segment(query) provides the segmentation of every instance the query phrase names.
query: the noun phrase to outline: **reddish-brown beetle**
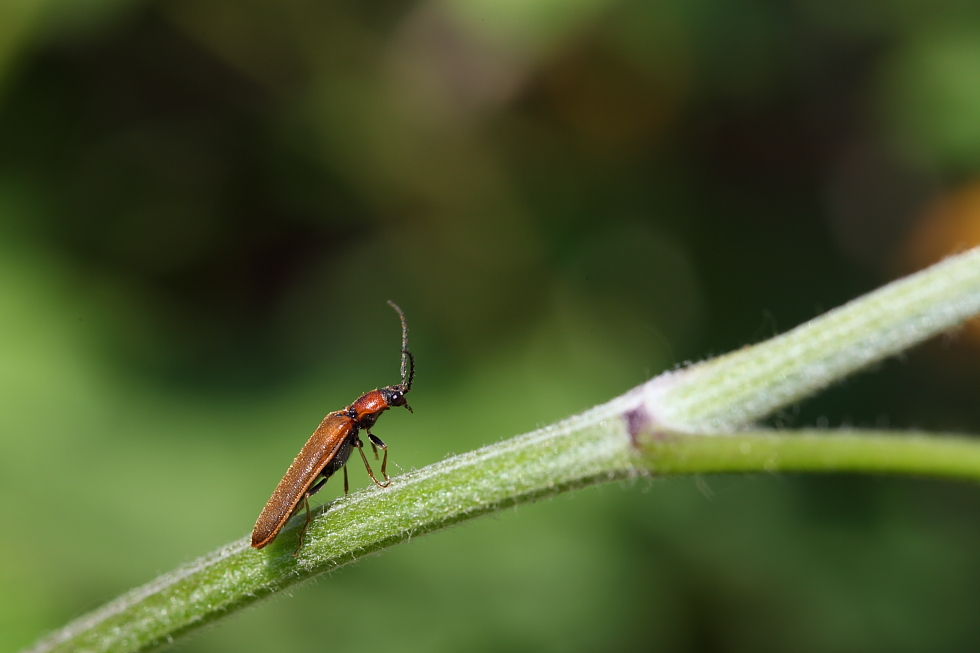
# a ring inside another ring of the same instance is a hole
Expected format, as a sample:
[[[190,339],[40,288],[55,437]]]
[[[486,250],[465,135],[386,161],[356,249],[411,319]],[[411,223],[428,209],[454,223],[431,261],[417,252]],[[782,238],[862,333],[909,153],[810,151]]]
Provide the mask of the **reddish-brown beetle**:
[[[408,332],[404,313],[395,303],[388,301],[398,314],[402,323],[401,383],[367,392],[344,409],[330,413],[325,417],[292,463],[259,516],[252,533],[251,546],[260,549],[272,542],[290,517],[299,510],[301,504],[306,510],[306,521],[300,533],[299,544],[293,555],[301,548],[304,534],[310,522],[309,497],[316,493],[337,470],[344,468],[344,492],[348,492],[348,479],[345,465],[354,447],[358,449],[370,477],[380,487],[387,487],[390,481],[386,468],[388,454],[386,445],[370,431],[381,414],[389,408],[403,406],[411,410],[404,396],[410,391],[414,377],[414,359],[407,347]],[[361,429],[367,433],[377,460],[377,447],[385,451],[380,470],[386,482],[381,483],[376,478],[363,451],[363,444],[359,436]]]

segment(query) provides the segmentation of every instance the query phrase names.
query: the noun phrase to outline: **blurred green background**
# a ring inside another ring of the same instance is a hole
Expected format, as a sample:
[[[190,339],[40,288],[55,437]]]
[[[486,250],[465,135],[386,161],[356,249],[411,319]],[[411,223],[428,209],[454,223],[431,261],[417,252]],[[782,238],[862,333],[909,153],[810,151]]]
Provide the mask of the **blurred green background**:
[[[418,369],[411,414],[397,410],[379,423],[397,472],[534,428],[612,397],[665,369],[764,339],[955,250],[980,242],[980,7],[962,2],[764,2],[601,0],[242,0],[6,0],[0,4],[0,520],[0,651],[11,651],[132,587],[247,533],[274,486],[319,419],[371,388],[397,382],[399,330],[387,298],[406,309]],[[980,636],[980,487],[904,479],[768,476],[646,480],[588,489],[413,541],[253,608],[181,643],[181,651],[368,650],[435,651],[973,651]],[[968,327],[773,417],[778,426],[885,426],[980,432],[980,337]],[[318,498],[337,496],[342,484],[332,481]],[[355,460],[352,485],[369,482]]]

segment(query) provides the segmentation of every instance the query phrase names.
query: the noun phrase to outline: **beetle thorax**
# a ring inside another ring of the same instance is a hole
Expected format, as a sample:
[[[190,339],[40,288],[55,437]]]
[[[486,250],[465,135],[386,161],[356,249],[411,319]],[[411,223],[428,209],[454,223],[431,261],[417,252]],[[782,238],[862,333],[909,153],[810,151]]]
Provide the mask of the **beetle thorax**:
[[[366,393],[356,400],[350,407],[354,417],[360,426],[367,428],[371,427],[377,419],[389,406],[385,396],[380,390],[375,390]]]

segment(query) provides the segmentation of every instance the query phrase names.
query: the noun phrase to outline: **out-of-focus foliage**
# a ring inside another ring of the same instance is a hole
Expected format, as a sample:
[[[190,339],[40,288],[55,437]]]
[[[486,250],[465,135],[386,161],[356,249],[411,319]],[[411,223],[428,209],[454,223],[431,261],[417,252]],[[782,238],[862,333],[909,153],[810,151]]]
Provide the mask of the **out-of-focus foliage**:
[[[416,467],[587,408],[671,366],[756,341],[980,238],[980,9],[959,2],[781,3],[608,0],[264,1],[19,0],[0,4],[0,518],[0,651],[10,651],[136,584],[247,532],[287,464],[322,416],[397,376],[398,324],[385,299],[405,308],[418,364],[412,416],[401,410],[378,424],[396,466]],[[980,633],[979,489],[969,486],[856,478],[726,478],[649,482],[590,490],[413,542],[269,603],[191,639],[182,650],[627,650],[947,650],[972,646]],[[980,432],[977,344],[966,331],[774,419],[781,425],[885,425]],[[354,463],[354,485],[367,479]]]

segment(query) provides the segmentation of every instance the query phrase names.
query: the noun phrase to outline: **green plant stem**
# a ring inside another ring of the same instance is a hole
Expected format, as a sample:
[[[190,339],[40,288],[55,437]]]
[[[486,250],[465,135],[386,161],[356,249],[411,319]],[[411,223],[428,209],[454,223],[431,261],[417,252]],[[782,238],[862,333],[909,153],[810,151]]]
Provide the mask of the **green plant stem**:
[[[654,379],[643,388],[644,401],[654,421],[677,430],[700,432],[740,429],[781,407],[792,404],[873,363],[896,354],[932,336],[953,328],[980,311],[980,247],[947,259],[917,273],[891,283],[767,341]]]
[[[916,436],[898,433],[809,431],[801,433],[757,430],[721,437],[648,430],[630,434],[627,420],[593,411],[582,416],[399,476],[387,490],[367,489],[324,507],[312,523],[299,557],[292,556],[302,518],[295,518],[275,542],[263,551],[252,550],[246,538],[139,588],[38,643],[31,651],[148,651],[171,641],[176,637],[296,583],[411,538],[500,509],[578,487],[649,473],[676,474],[763,471],[826,472],[835,471],[910,474],[980,480],[980,441],[954,437]]]
[[[385,491],[371,487],[318,510],[299,556],[292,556],[302,518],[293,520],[270,547],[257,552],[243,539],[131,592],[43,639],[30,651],[145,651],[167,643],[177,636],[299,582],[415,536],[510,506],[578,487],[649,473],[666,474],[766,471],[895,473],[980,480],[980,443],[968,439],[887,433],[811,431],[791,434],[750,429],[752,422],[861,368],[952,327],[980,311],[980,250],[973,250],[887,286],[767,342],[661,376],[608,403],[557,424],[396,477]]]
[[[639,440],[648,469],[659,474],[757,472],[860,473],[897,474],[980,481],[980,440],[962,436],[880,431],[837,431],[815,430],[776,431],[762,429],[732,433],[730,437],[696,436],[673,434],[642,435]]]

